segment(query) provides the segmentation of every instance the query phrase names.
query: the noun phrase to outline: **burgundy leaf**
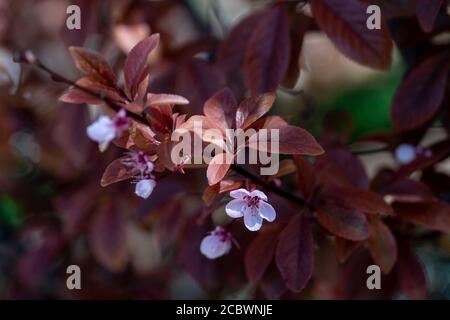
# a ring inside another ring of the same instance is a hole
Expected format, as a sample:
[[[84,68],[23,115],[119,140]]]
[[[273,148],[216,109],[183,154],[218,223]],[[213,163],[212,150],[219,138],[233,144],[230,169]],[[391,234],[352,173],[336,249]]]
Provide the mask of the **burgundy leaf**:
[[[89,232],[90,245],[94,256],[100,264],[114,272],[119,272],[125,269],[128,259],[128,253],[126,243],[126,221],[124,216],[124,212],[119,210],[111,204],[103,204],[97,211],[91,222]]]
[[[360,241],[368,239],[370,235],[369,225],[365,216],[365,215],[357,211],[351,210],[330,205],[328,205],[321,208],[317,211],[317,218],[319,223],[326,229],[335,235],[348,240],[356,241]]]
[[[202,287],[209,288],[214,288],[219,286],[221,277],[219,272],[217,260],[210,260],[201,254],[200,249],[200,244],[202,240],[213,228],[212,224],[210,219],[207,219],[203,224],[199,225],[196,223],[197,217],[195,216],[187,221],[182,231],[182,238],[181,247],[179,253],[181,262],[188,272]]]
[[[431,32],[433,28],[440,9],[445,1],[443,0],[417,0],[416,5],[416,12],[421,28],[426,32]]]
[[[399,283],[400,289],[407,295],[409,299],[414,299],[416,300],[425,299],[427,295],[427,279],[424,268],[422,264],[414,254],[406,246],[402,245],[399,249],[398,255],[398,259],[396,267],[397,275]]]
[[[70,239],[78,234],[82,230],[85,225],[94,205],[97,194],[98,184],[94,183],[74,192],[67,192],[59,196],[55,201],[55,207],[61,216],[63,228],[63,234]]]
[[[235,122],[234,118],[236,113],[237,103],[234,95],[232,91],[228,88],[224,88],[215,94],[205,102],[204,109],[204,113],[210,122],[214,123],[216,127],[221,128],[224,133],[226,129],[232,128],[235,126]]]
[[[369,16],[366,12],[368,6],[356,0],[311,0],[310,3],[314,18],[319,26],[328,36],[337,48],[350,58],[360,63],[374,68],[385,69],[389,68],[391,64],[392,41],[386,24],[383,21],[381,29],[368,30],[366,23]]]
[[[294,162],[297,169],[298,183],[300,191],[305,198],[309,198],[313,191],[316,185],[316,177],[313,166],[310,162],[306,160],[301,156],[294,156]]]
[[[227,71],[239,70],[244,60],[244,55],[249,42],[249,40],[256,27],[259,23],[264,12],[260,11],[252,14],[244,18],[235,25],[229,32],[224,40],[219,47],[217,55],[217,64],[224,68]]]
[[[81,71],[86,73],[94,77],[99,82],[103,84],[111,87],[115,87],[117,81],[114,73],[111,68],[101,55],[91,50],[79,47],[70,47],[69,50],[77,68]]]
[[[243,100],[239,105],[236,114],[236,127],[239,128],[245,129],[255,122],[270,110],[273,104],[276,97],[274,93],[268,93]]]
[[[377,218],[373,218],[370,222],[371,230],[371,236],[368,241],[368,244],[371,255],[375,263],[380,266],[381,270],[388,275],[395,263],[397,258],[397,244],[394,236],[388,226],[386,226],[382,220]]]
[[[276,250],[276,264],[287,287],[291,290],[297,292],[303,290],[311,277],[313,272],[314,258],[314,246],[311,226],[307,218],[299,214],[294,217],[285,229],[281,232]]]
[[[187,104],[190,102],[188,100],[181,96],[172,94],[158,94],[148,93],[147,95],[147,99],[146,106],[161,105],[169,104],[170,105],[182,105]]]
[[[101,179],[101,186],[104,187],[114,183],[129,179],[140,172],[124,164],[124,161],[129,160],[128,157],[121,157],[111,162],[105,170]]]
[[[213,185],[219,182],[224,178],[228,171],[230,167],[230,163],[227,163],[226,159],[226,154],[222,153],[215,156],[214,157],[210,162],[207,169],[207,177],[209,185]]]
[[[444,202],[432,201],[434,202],[416,203],[394,203],[393,206],[395,212],[403,219],[416,224],[420,224],[434,230],[445,232],[450,232],[450,206]]]
[[[129,98],[133,100],[138,90],[139,83],[144,79],[145,68],[147,63],[148,55],[158,46],[159,40],[159,34],[154,34],[138,43],[129,53],[125,62],[124,69],[125,86],[126,92]]]
[[[261,18],[250,38],[246,52],[244,68],[245,82],[252,95],[261,94],[267,92],[275,91],[282,79],[283,79],[288,67],[290,55],[290,45],[288,16],[283,6],[279,6],[268,9]]]
[[[278,230],[269,230],[271,231],[266,231],[258,235],[248,247],[245,256],[245,267],[247,278],[253,283],[258,283],[261,279],[271,262],[274,255],[275,250],[277,242]]]
[[[260,286],[267,299],[272,300],[277,300],[281,298],[287,291],[286,285],[283,280],[278,271],[275,267],[270,267],[268,273],[267,271],[262,279],[261,278]]]
[[[325,192],[323,193],[323,197],[334,202],[339,205],[347,208],[356,210],[361,211],[365,213],[392,213],[392,208],[386,203],[382,197],[375,193],[370,191],[361,189],[348,187],[336,186],[337,187],[330,188]]]
[[[158,145],[157,149],[156,149],[159,161],[162,163],[165,168],[171,171],[175,170],[175,165],[176,167],[177,163],[174,163],[172,159],[172,150],[176,142],[172,141],[171,141],[169,137],[165,137],[165,139]]]
[[[328,149],[324,157],[327,161],[331,161],[344,176],[356,187],[363,189],[367,189],[369,185],[369,179],[363,164],[359,158],[354,155],[350,150],[342,148],[331,148],[333,149]]]
[[[75,88],[70,88],[59,97],[59,100],[66,103],[79,104],[102,104],[105,102],[104,101],[98,98],[97,98],[90,94]]]
[[[336,250],[339,262],[342,263],[346,262],[349,257],[359,248],[360,248],[363,243],[364,242],[359,242],[351,241],[338,237],[336,237]]]
[[[449,67],[449,54],[440,52],[429,57],[416,66],[412,68],[403,80],[394,97],[392,107],[391,114],[395,129],[400,132],[407,131],[421,126],[433,118],[436,114],[444,98],[447,83]]]
[[[282,85],[289,88],[293,88],[296,84],[300,76],[300,56],[303,42],[304,34],[308,31],[312,24],[312,19],[307,18],[303,15],[296,14],[292,17],[292,21],[290,23],[290,29],[289,34],[291,46],[290,59],[286,74],[282,82]]]
[[[275,150],[272,152],[282,154],[309,155],[315,156],[323,154],[325,152],[312,135],[305,130],[299,127],[288,125],[282,127],[277,129],[278,136],[272,134],[272,130],[269,131],[266,137],[264,135],[258,137],[258,143],[257,148],[261,151],[271,151],[273,141],[278,144],[279,148],[278,152]],[[248,147],[252,147],[251,143]]]
[[[410,203],[419,202],[425,202],[433,200],[434,196],[432,192],[427,185],[421,182],[417,181],[407,178],[403,178],[396,181],[391,185],[386,188],[384,193],[392,197],[394,201],[399,202],[406,202]]]
[[[201,60],[193,58],[184,62],[178,69],[176,80],[176,93],[180,94],[188,99],[193,107],[194,110],[200,112],[200,111],[207,99],[208,99],[220,89],[223,87],[225,78],[222,70],[214,66],[212,66]]]

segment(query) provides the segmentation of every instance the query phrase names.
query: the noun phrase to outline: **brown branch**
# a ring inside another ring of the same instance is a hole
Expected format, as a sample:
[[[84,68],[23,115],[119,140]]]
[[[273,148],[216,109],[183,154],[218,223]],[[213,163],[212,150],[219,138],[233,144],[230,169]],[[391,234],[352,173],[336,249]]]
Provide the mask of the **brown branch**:
[[[30,64],[47,73],[54,81],[61,82],[74,87],[86,93],[103,101],[113,110],[117,112],[123,108],[113,101],[103,95],[89,89],[81,86],[57,73],[50,69],[33,56],[31,60],[25,53],[14,58],[16,62]],[[275,185],[264,180],[236,164],[231,165],[231,169],[242,176],[249,179],[258,185],[296,204],[312,209],[314,208],[304,199],[278,187]],[[145,118],[140,115],[127,111],[127,116],[139,122],[148,125],[148,123]]]

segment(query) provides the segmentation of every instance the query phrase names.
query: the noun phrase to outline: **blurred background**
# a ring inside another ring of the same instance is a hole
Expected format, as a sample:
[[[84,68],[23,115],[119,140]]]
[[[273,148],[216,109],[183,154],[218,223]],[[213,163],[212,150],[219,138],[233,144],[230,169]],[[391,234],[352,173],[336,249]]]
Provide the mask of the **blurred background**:
[[[177,0],[131,1],[0,0],[0,299],[32,298],[93,299],[133,298],[137,299],[258,298],[287,297],[273,283],[265,285],[255,293],[255,288],[246,283],[243,269],[222,277],[220,271],[230,266],[226,263],[214,269],[199,271],[196,242],[208,229],[197,231],[193,218],[202,207],[201,195],[207,183],[203,172],[192,171],[183,176],[170,177],[160,183],[150,198],[144,201],[134,196],[132,184],[120,183],[101,189],[99,181],[106,166],[124,152],[113,145],[106,153],[99,153],[97,145],[87,139],[85,128],[101,110],[98,106],[72,105],[59,102],[58,97],[66,88],[39,71],[13,62],[14,53],[29,49],[50,68],[71,79],[80,78],[68,51],[68,46],[84,46],[102,53],[119,76],[126,54],[138,41],[155,32],[161,33],[161,45],[150,57],[150,92],[170,92],[183,95],[192,102],[183,111],[193,114],[200,113],[204,101],[228,82],[219,66],[212,64],[211,52],[240,19],[273,2],[241,0]],[[381,72],[364,67],[343,56],[321,31],[311,31],[305,35],[301,54],[297,62],[302,72],[292,88],[281,87],[273,113],[289,117],[290,121],[308,129],[317,137],[323,134],[325,128],[344,131],[349,143],[357,149],[365,137],[384,134],[391,131],[390,107],[392,98],[408,65],[396,47],[393,66],[389,71]],[[450,239],[447,235],[440,238],[437,246],[426,243],[417,247],[417,252],[425,266],[432,298],[450,298]],[[391,150],[360,156],[371,178],[381,168],[393,168],[397,166]],[[66,289],[66,267],[72,264],[80,265],[82,272],[82,291]],[[76,3],[81,9],[81,30],[67,30],[67,6]],[[446,132],[439,124],[429,130],[421,143],[428,145],[447,136]],[[305,298],[339,298],[323,288],[306,291]],[[212,214],[215,222],[223,218],[223,207]],[[227,261],[242,259],[242,252],[236,251]],[[449,174],[446,162],[439,164],[438,171]],[[278,198],[277,205],[287,212],[291,209]],[[408,51],[413,60],[414,49]],[[239,240],[245,244],[245,234]]]

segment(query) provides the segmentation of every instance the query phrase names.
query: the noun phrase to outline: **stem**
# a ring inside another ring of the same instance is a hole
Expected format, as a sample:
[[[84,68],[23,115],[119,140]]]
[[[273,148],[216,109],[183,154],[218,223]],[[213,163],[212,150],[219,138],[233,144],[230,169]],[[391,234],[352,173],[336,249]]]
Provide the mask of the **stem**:
[[[355,155],[367,155],[382,152],[388,151],[390,149],[389,146],[385,146],[383,147],[372,149],[356,151],[351,152]]]
[[[99,99],[103,101],[114,111],[118,112],[123,108],[107,97],[101,94],[79,85],[75,82],[71,80],[66,78],[50,69],[46,66],[40,61],[36,60],[32,65],[34,65],[51,76],[52,79],[57,82],[61,82],[72,86],[81,91]],[[148,124],[146,118],[135,113],[125,110],[127,116],[135,120],[136,121],[146,125]]]
[[[306,207],[310,209],[314,208],[304,199],[274,185],[264,180],[243,168],[233,163],[230,168],[237,173],[251,180],[257,184],[265,188],[282,197],[295,203]]]
[[[264,180],[243,168],[232,163],[231,169],[242,176],[247,178],[264,188],[269,190],[278,195],[292,202],[311,209],[314,209],[306,200],[280,188]],[[28,63],[35,66],[50,75],[54,81],[61,82],[72,86],[92,96],[104,101],[110,108],[117,112],[123,108],[113,101],[103,95],[77,84],[73,81],[62,76],[47,67],[38,60],[32,62],[28,62],[27,60],[22,59],[18,62],[24,63]],[[145,118],[137,114],[127,111],[127,115],[137,121],[146,125],[148,124]]]

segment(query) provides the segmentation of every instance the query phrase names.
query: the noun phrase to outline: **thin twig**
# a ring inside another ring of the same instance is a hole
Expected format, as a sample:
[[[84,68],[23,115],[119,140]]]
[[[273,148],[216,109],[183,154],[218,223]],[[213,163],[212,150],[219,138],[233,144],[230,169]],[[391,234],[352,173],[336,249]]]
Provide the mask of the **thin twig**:
[[[363,150],[353,151],[351,152],[355,155],[366,155],[373,154],[381,152],[389,151],[390,147],[389,146],[385,146],[383,147],[372,149]]]
[[[54,81],[64,83],[69,85],[81,91],[99,99],[103,101],[113,110],[117,112],[123,108],[107,97],[102,94],[98,93],[87,88],[79,85],[75,82],[71,80],[66,78],[50,69],[46,66],[40,61],[36,59],[33,63],[29,63],[35,66],[41,70],[47,73]],[[143,124],[148,125],[146,118],[135,113],[126,110],[126,115],[134,120]],[[22,63],[26,63],[26,61],[20,60],[18,61]]]
[[[65,83],[103,101],[113,110],[117,112],[123,108],[113,101],[103,95],[89,89],[81,86],[57,73],[50,69],[37,59],[32,62],[20,58],[15,60],[18,62],[30,64],[35,66],[39,69],[49,74],[54,81]],[[269,190],[278,195],[297,204],[311,208],[311,207],[305,200],[278,187],[266,181],[237,165],[231,165],[231,169],[237,173],[251,180],[262,187]],[[127,115],[137,121],[146,125],[149,125],[145,118],[137,114],[127,111]]]
[[[267,189],[280,196],[297,204],[313,209],[312,205],[311,205],[304,199],[280,188],[275,185],[264,180],[250,172],[239,166],[232,163],[231,169],[237,173],[249,179],[266,189]]]

